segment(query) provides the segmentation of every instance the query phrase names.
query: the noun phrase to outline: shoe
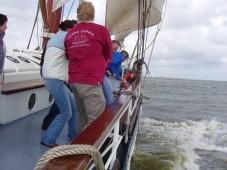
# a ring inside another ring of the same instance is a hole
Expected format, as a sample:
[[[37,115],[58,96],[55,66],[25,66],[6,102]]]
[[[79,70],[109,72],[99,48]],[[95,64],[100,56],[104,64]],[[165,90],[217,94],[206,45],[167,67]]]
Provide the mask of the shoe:
[[[58,144],[54,144],[48,145],[42,142],[40,142],[40,144],[48,147],[53,148],[59,146]]]

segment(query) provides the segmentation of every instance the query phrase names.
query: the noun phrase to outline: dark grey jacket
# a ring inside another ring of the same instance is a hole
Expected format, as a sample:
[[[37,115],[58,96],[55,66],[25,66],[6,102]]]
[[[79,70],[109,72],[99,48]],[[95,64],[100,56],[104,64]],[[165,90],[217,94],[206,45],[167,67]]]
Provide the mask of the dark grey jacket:
[[[3,70],[4,62],[5,55],[6,51],[5,52],[5,47],[4,43],[3,38],[5,34],[4,32],[0,32],[0,72]]]

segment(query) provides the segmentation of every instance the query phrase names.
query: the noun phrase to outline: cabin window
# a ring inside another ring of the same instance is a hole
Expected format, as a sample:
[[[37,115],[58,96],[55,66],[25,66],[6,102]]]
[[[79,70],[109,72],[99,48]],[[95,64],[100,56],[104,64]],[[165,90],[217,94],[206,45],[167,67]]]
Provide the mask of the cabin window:
[[[34,93],[32,93],[29,98],[28,105],[28,109],[31,110],[34,108],[36,101],[36,94]]]
[[[15,58],[11,56],[6,56],[7,59],[15,63],[20,63],[19,60],[18,60]]]
[[[26,63],[30,63],[31,62],[27,59],[21,56],[18,56],[19,59]]]
[[[41,60],[41,58],[36,56],[31,56],[36,59]]]

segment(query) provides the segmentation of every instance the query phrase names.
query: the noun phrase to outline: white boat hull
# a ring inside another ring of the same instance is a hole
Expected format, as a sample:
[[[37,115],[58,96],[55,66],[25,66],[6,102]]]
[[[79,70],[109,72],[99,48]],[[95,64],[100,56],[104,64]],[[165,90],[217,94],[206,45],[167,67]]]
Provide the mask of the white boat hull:
[[[40,66],[39,64],[41,55],[39,51],[37,52],[31,52],[8,52],[5,61],[4,71],[1,75],[1,84],[0,88],[1,92],[0,101],[0,124],[5,124],[26,116],[39,111],[46,108],[50,106],[53,101],[49,93],[43,84],[44,83],[36,80],[42,80],[40,73]],[[36,86],[38,82],[39,86]],[[33,85],[28,85],[31,83]]]
[[[44,86],[43,88],[39,88],[21,92],[10,94],[1,94],[0,103],[1,104],[0,109],[0,124],[3,124],[8,123],[31,114],[46,108],[50,106],[52,101],[49,101],[49,93]],[[34,106],[29,108],[29,98],[31,103],[31,95],[35,96]]]

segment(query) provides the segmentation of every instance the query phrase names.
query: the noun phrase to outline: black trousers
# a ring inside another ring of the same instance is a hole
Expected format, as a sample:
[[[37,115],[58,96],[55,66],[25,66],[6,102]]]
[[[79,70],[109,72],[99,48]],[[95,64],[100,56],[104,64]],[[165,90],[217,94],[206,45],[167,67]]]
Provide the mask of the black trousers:
[[[49,112],[45,117],[42,124],[42,129],[45,130],[46,130],[54,119],[59,113],[60,112],[55,102],[53,102],[53,103],[49,111]]]

